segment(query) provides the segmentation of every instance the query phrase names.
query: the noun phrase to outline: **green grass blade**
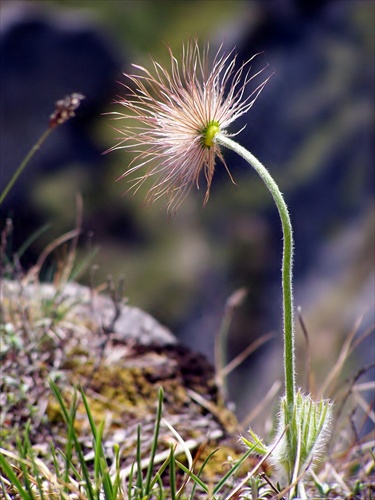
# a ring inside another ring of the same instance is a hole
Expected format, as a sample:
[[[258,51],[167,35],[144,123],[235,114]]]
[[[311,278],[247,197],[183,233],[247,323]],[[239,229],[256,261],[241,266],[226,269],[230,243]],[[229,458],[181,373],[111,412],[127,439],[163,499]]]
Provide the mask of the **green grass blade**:
[[[73,463],[68,460],[69,464],[69,469],[71,472],[71,476],[76,478],[79,483],[81,483],[83,482],[83,478],[81,474],[78,470]],[[58,451],[66,462],[67,458],[63,451],[61,450]],[[69,493],[70,491],[68,488],[67,492]]]
[[[115,478],[113,484],[113,497],[115,500],[118,496],[120,492],[121,483],[120,468],[120,456],[119,452],[120,448],[118,444],[116,442],[113,447],[114,451],[115,471]]]
[[[58,480],[60,481],[61,479],[60,469],[58,461],[55,447],[53,443],[51,441],[50,445],[50,449],[55,473]]]
[[[17,449],[20,455],[21,460],[22,459],[19,463],[20,465],[20,469],[22,470],[24,481],[26,489],[28,492],[30,500],[34,498],[34,493],[33,495],[31,484],[29,480],[28,474],[28,470],[25,464],[26,461],[28,461],[28,452],[27,441],[24,440],[22,445],[21,439],[17,436],[16,443]]]
[[[30,441],[29,434],[31,421],[28,420],[25,427],[24,434],[24,442],[27,449],[27,454],[31,464],[30,468],[31,468],[34,480],[35,480],[37,485],[40,497],[40,500],[46,500],[43,491],[42,480],[40,476],[40,472],[35,461],[35,454]]]
[[[97,490],[100,489],[100,484],[102,481],[102,472],[101,451],[101,441],[102,440],[98,439],[98,435],[97,433],[93,436],[94,454],[94,480]]]
[[[207,493],[209,493],[209,489],[208,488],[200,478],[196,475],[189,469],[187,467],[177,460],[175,460],[175,462],[189,477]],[[214,497],[212,497],[212,500],[214,500]]]
[[[69,428],[69,413],[64,401],[58,388],[56,384],[52,381],[49,382],[52,391],[55,397],[59,404],[62,414],[64,421]],[[72,439],[72,436],[68,437],[72,433],[68,430],[68,434],[67,443],[65,449],[65,453],[63,454],[65,458],[65,462],[64,481],[67,484],[69,481],[69,464],[71,461]]]
[[[241,466],[248,457],[253,453],[254,449],[255,448],[250,448],[236,463],[224,476],[219,482],[216,486],[213,491],[214,494],[217,494],[220,490],[227,482],[230,477],[238,471]]]
[[[137,473],[136,486],[138,489],[140,498],[143,498],[144,494],[143,482],[142,473],[141,452],[141,427],[139,424],[137,427],[137,444],[136,453]]]
[[[102,481],[104,493],[106,500],[115,500],[116,496],[114,495],[114,491],[110,475],[109,474],[109,470],[108,465],[106,459],[101,457],[100,459],[101,465],[102,477]]]
[[[216,450],[214,450],[207,456],[199,470],[197,474],[197,478],[198,476],[199,478],[210,459],[218,450],[217,448]],[[197,483],[194,482],[190,497],[191,500],[194,500],[194,495],[197,484]]]
[[[165,500],[166,497],[164,493],[164,487],[161,479],[159,476],[157,483],[158,481],[159,491],[159,499],[157,500]]]
[[[130,469],[130,471],[128,479],[128,489],[127,487],[128,499],[130,500],[132,497],[132,489],[134,473],[134,463],[133,463]]]
[[[170,447],[170,459],[169,463],[170,481],[170,488],[171,500],[175,500],[176,498],[176,467],[174,450],[174,446],[172,444]]]
[[[16,253],[19,259],[20,259],[25,252],[32,244],[37,238],[50,229],[51,225],[51,224],[48,223],[43,225],[32,233],[20,247]]]
[[[110,476],[108,472],[108,466],[102,444],[102,438],[104,427],[104,421],[100,422],[99,428],[97,428],[87,399],[82,387],[79,388],[85,408],[85,410],[89,420],[90,426],[94,441],[94,476],[97,484],[102,483],[106,499],[111,500],[114,498],[113,493],[113,488]]]
[[[52,381],[50,381],[50,386],[59,404],[63,414],[64,419],[68,427],[68,435],[70,440],[74,441],[75,449],[78,456],[78,459],[82,469],[82,472],[86,487],[86,492],[88,496],[89,500],[95,500],[95,497],[88,470],[87,465],[85,461],[81,446],[74,428],[74,421],[76,409],[73,405],[69,416],[67,408],[63,399],[61,393],[56,384]]]
[[[94,258],[97,254],[99,250],[99,247],[96,247],[89,252],[82,261],[82,262],[76,264],[73,269],[69,277],[70,282],[71,281],[76,281],[89,267]]]
[[[171,455],[168,456],[168,457],[163,463],[155,475],[150,484],[150,490],[151,492],[153,488],[157,482],[159,482],[164,471],[167,467],[170,461],[171,457]]]
[[[99,468],[101,481],[103,485],[103,488],[106,500],[113,500],[115,499],[112,482],[110,477],[108,464],[104,452],[102,445],[102,437],[104,426],[104,421],[102,421],[99,427],[98,432],[96,447],[95,453],[99,456]]]
[[[41,500],[45,500],[45,498],[43,490],[42,479],[41,479],[39,471],[38,472],[37,467],[35,462],[35,458],[34,455],[31,459],[33,472],[34,479],[36,480],[40,497],[38,498]]]
[[[73,453],[75,437],[75,433],[74,424],[76,412],[77,403],[77,399],[76,392],[74,392],[72,404],[69,413],[67,408],[67,413],[68,419],[66,423],[68,432],[67,434],[67,438],[65,450],[66,458],[66,474],[65,479],[68,484],[69,481],[69,474],[70,470],[69,466],[72,462]],[[60,401],[63,401],[62,397]]]
[[[12,484],[16,488],[17,492],[23,500],[30,500],[33,498],[28,491],[25,490],[21,482],[1,452],[0,453],[0,467],[4,472],[7,478]]]
[[[147,467],[147,472],[145,482],[145,493],[148,494],[150,493],[150,486],[153,468],[154,466],[154,461],[157,449],[158,439],[162,414],[164,392],[161,386],[158,392],[158,401],[157,412],[152,443],[151,448],[148,469]]]

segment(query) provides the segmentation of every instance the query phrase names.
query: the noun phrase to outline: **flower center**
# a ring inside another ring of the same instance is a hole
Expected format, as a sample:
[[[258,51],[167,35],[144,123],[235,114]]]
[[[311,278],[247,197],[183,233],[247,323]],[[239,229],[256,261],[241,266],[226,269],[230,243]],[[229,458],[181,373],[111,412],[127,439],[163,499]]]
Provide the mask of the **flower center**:
[[[203,134],[204,144],[205,147],[209,147],[213,146],[214,138],[216,134],[220,131],[220,128],[218,122],[212,122],[208,124],[208,125],[203,131],[202,136]]]

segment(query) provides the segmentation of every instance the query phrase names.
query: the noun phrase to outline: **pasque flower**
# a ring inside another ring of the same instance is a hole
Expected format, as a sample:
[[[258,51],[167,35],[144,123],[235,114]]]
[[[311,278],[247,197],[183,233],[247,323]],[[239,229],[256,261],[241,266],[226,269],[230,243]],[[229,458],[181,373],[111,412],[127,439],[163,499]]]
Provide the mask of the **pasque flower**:
[[[220,46],[211,66],[209,62],[209,49],[207,45],[202,51],[196,41],[190,41],[183,49],[181,66],[170,48],[170,70],[164,69],[157,61],[152,61],[153,68],[152,72],[141,66],[133,65],[138,73],[125,75],[129,81],[125,86],[128,92],[126,97],[119,98],[118,103],[124,107],[124,111],[115,113],[116,117],[122,121],[121,127],[116,128],[121,135],[121,142],[111,149],[125,148],[136,154],[129,169],[119,178],[124,177],[145,167],[145,172],[132,181],[132,186],[136,191],[150,176],[154,178],[145,201],[150,203],[163,196],[167,197],[168,209],[172,211],[177,208],[194,184],[199,187],[200,173],[204,172],[207,184],[204,202],[208,200],[211,182],[214,174],[216,157],[220,159],[230,175],[218,143],[214,141],[214,137],[218,132],[225,133],[229,125],[249,110],[268,80],[266,79],[249,94],[244,93],[251,80],[263,70],[251,75],[251,62],[253,57],[236,69],[236,56],[232,51],[226,54]]]
[[[277,468],[282,470],[289,484],[293,484],[309,467],[324,444],[331,418],[332,407],[329,401],[324,400],[316,403],[309,397],[296,390],[295,375],[295,350],[293,292],[292,284],[293,250],[293,232],[288,209],[281,192],[267,169],[247,150],[231,139],[227,129],[230,124],[249,110],[267,81],[263,81],[249,96],[245,91],[248,84],[256,75],[250,76],[251,59],[236,69],[236,56],[231,52],[224,54],[220,48],[215,57],[211,69],[208,60],[208,46],[201,52],[196,41],[190,43],[184,48],[181,67],[170,49],[171,65],[170,72],[153,60],[153,73],[140,66],[135,66],[139,74],[127,75],[134,87],[127,86],[128,96],[119,100],[126,112],[117,113],[118,119],[128,119],[120,129],[122,141],[112,149],[126,148],[136,153],[133,163],[123,177],[146,166],[146,172],[135,179],[133,186],[137,190],[151,175],[156,178],[148,192],[147,201],[151,202],[163,196],[167,196],[169,210],[175,210],[195,183],[198,187],[200,174],[203,169],[207,183],[207,188],[204,202],[208,199],[217,156],[230,174],[220,149],[223,145],[235,152],[247,161],[259,175],[275,201],[280,217],[283,234],[282,277],[285,396],[281,399],[277,441],[269,450],[252,431],[250,441],[243,438],[244,442],[259,454],[272,454],[271,459]],[[302,482],[297,488],[297,494],[303,494],[304,488]]]

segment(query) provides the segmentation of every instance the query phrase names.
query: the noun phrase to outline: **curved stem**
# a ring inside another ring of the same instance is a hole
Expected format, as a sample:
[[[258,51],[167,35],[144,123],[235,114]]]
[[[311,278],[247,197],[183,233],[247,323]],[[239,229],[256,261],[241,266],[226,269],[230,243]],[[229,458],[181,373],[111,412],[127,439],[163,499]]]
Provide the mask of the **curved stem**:
[[[286,401],[289,408],[294,407],[295,389],[294,329],[293,310],[292,276],[293,254],[293,239],[292,228],[289,213],[286,204],[278,187],[266,168],[248,151],[231,139],[219,133],[215,135],[215,142],[224,146],[234,151],[246,160],[257,172],[264,182],[271,193],[278,209],[281,220],[283,233],[282,283],[283,297],[283,319],[284,341],[284,357],[285,387]]]
[[[24,169],[36,152],[38,150],[39,150],[42,144],[46,139],[53,129],[54,128],[47,128],[40,138],[38,140],[30,150],[19,166],[11,179],[0,195],[0,205],[2,204],[11,189]]]

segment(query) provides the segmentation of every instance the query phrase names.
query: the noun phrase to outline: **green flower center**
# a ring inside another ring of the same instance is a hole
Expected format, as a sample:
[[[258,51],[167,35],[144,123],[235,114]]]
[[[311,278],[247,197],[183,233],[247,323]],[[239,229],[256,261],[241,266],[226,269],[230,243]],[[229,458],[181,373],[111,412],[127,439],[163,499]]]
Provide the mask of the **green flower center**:
[[[217,122],[212,122],[207,125],[207,126],[202,132],[203,142],[204,146],[209,148],[213,146],[214,140],[215,135],[220,131],[219,123]]]

